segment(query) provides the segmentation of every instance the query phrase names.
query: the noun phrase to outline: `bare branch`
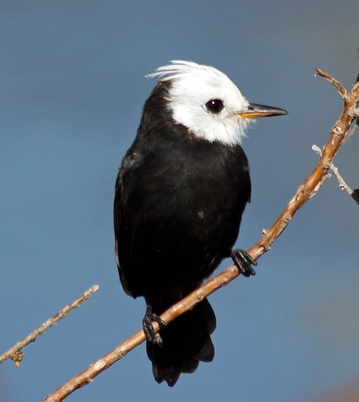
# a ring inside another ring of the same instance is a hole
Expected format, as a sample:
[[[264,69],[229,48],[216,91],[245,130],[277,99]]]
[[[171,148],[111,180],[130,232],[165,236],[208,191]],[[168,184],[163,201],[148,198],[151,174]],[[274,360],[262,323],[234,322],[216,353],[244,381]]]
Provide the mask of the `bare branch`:
[[[333,163],[330,163],[330,168],[333,173],[337,179],[339,186],[342,190],[345,190],[354,200],[358,205],[359,203],[359,189],[351,189],[349,185],[346,183],[344,179],[340,174],[337,167],[335,167]],[[349,140],[354,133],[358,127],[358,121],[357,119],[351,128],[346,134],[343,139],[342,144],[344,144],[349,141]],[[314,145],[313,144],[312,148],[320,157],[322,153],[322,152],[318,146]]]
[[[18,368],[24,355],[24,353],[20,351],[30,343],[35,341],[39,336],[62,319],[63,319],[74,309],[80,306],[80,304],[87,300],[89,297],[99,289],[99,285],[94,285],[89,289],[85,292],[78,298],[71,303],[67,305],[60,311],[54,316],[46,321],[39,327],[30,333],[27,337],[20,341],[7,351],[0,356],[0,364],[9,358],[13,360]]]
[[[328,142],[323,148],[322,154],[317,165],[309,176],[301,185],[294,196],[289,202],[286,207],[271,228],[264,233],[261,240],[252,247],[248,252],[253,258],[257,258],[270,249],[271,244],[278,238],[294,215],[304,204],[318,188],[323,182],[323,178],[327,173],[333,159],[342,144],[346,134],[349,130],[354,119],[351,115],[351,111],[356,105],[359,100],[359,83],[356,81],[349,95],[340,83],[331,76],[321,70],[317,69],[318,74],[326,79],[336,87],[340,95],[344,100],[344,105],[343,110],[339,118],[332,128]]]
[[[346,90],[342,85],[340,82],[335,79],[330,75],[322,70],[318,68],[316,68],[316,75],[318,75],[326,79],[333,85],[334,85],[339,93],[340,96],[345,100],[347,99],[348,95],[348,94]]]
[[[345,190],[351,197],[353,193],[353,191],[345,181],[341,175],[340,175],[337,167],[335,167],[333,163],[330,163],[330,168],[337,179],[339,183],[339,187],[343,190]],[[312,148],[320,157],[322,152],[321,152],[320,148],[315,145],[313,145]]]
[[[344,100],[343,112],[333,127],[328,141],[324,148],[317,165],[312,172],[301,185],[271,228],[263,231],[262,238],[247,251],[256,260],[270,249],[271,244],[278,238],[296,213],[312,195],[317,192],[324,181],[332,160],[342,144],[344,136],[348,131],[354,119],[350,113],[355,108],[359,98],[359,84],[356,83],[349,95],[340,83],[331,76],[321,70],[317,69],[317,74],[325,78],[336,87],[340,95]],[[130,351],[145,340],[144,332],[140,330],[135,334],[99,360],[61,386],[53,393],[47,396],[44,401],[48,402],[61,401],[74,391],[90,382],[103,371],[122,358]],[[202,300],[220,288],[226,285],[238,276],[239,272],[235,265],[231,265],[226,270],[207,282],[201,287],[173,306],[161,315],[161,319],[167,324],[180,315],[191,309]],[[153,326],[155,331],[159,332],[159,326],[154,321]]]

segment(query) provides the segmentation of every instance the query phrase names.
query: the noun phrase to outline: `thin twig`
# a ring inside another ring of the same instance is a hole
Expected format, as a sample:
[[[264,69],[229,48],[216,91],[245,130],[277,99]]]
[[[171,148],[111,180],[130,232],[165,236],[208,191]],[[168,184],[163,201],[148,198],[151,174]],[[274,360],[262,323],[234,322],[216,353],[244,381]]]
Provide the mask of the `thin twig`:
[[[333,173],[337,179],[339,184],[339,187],[343,190],[345,190],[351,197],[353,193],[353,191],[345,181],[341,175],[340,174],[337,167],[335,167],[333,163],[330,163],[330,168]],[[318,154],[320,157],[322,152],[319,147],[315,145],[313,145],[312,148],[312,150]]]
[[[340,95],[344,100],[344,106],[342,114],[331,130],[329,141],[324,147],[322,155],[313,171],[298,189],[295,195],[289,202],[279,217],[270,229],[263,231],[262,239],[247,251],[256,260],[270,249],[271,244],[279,237],[294,215],[313,194],[317,191],[323,182],[323,178],[327,173],[331,162],[341,145],[344,137],[353,121],[350,111],[359,102],[359,84],[356,83],[349,95],[340,83],[328,74],[318,69],[317,73],[331,82],[337,89]],[[90,382],[98,375],[124,356],[130,351],[145,340],[144,331],[140,330],[131,337],[82,372],[71,379],[45,398],[46,402],[56,402],[61,401],[74,391]],[[173,306],[161,315],[161,319],[167,324],[180,315],[191,309],[202,300],[220,288],[226,285],[238,276],[239,272],[236,266],[232,265],[226,270],[207,282],[201,287]],[[155,331],[159,330],[158,323],[152,323]]]
[[[339,81],[338,81],[333,77],[327,73],[322,70],[318,68],[316,68],[316,75],[318,75],[324,78],[330,82],[331,84],[335,86],[340,96],[345,100],[347,100],[348,96],[348,94],[346,90]]]
[[[35,341],[39,336],[62,319],[63,319],[74,309],[80,306],[80,304],[87,300],[89,297],[99,289],[99,285],[94,285],[86,291],[78,298],[71,303],[67,305],[60,311],[54,316],[46,321],[33,331],[26,337],[20,341],[0,356],[0,364],[9,358],[13,359],[18,368],[24,354],[20,351],[30,343]]]
[[[346,191],[357,204],[359,204],[359,189],[351,189],[351,187],[347,184],[342,176],[341,176],[337,167],[335,167],[333,163],[330,163],[330,168],[337,180],[341,189]],[[357,129],[358,127],[358,120],[356,120],[354,124],[353,124],[351,128],[344,137],[342,143],[343,144],[344,144],[349,141],[349,140]],[[314,145],[313,144],[312,149],[312,150],[316,152],[320,157],[322,153],[322,152],[318,146]]]
[[[358,128],[358,120],[357,118],[351,128],[345,136],[342,143],[344,144],[349,141],[349,140]]]

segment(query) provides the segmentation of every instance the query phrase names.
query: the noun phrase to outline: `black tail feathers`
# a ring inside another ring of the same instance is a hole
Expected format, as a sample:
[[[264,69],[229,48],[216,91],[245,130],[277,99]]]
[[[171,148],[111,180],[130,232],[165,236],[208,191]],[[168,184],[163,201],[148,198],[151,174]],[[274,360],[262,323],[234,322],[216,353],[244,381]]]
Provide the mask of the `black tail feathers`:
[[[200,361],[205,362],[209,362],[213,360],[214,356],[214,346],[210,336],[214,331],[216,327],[216,318],[213,310],[209,302],[205,299],[191,310],[179,317],[168,325],[165,330],[161,331],[161,335],[163,342],[162,347],[147,341],[147,354],[152,363],[152,369],[155,380],[159,383],[166,381],[169,386],[174,386],[178,379],[181,373],[193,373],[197,368]]]

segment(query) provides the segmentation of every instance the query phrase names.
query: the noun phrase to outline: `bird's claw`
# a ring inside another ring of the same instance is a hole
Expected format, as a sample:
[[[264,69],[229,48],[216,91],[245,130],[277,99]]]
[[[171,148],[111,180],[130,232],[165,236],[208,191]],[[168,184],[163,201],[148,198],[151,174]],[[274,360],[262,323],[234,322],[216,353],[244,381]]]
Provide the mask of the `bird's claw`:
[[[162,346],[163,342],[159,332],[155,333],[152,323],[153,321],[157,322],[160,328],[160,330],[162,330],[166,328],[166,323],[155,313],[153,313],[151,305],[147,305],[147,310],[142,322],[143,326],[143,330],[145,334],[147,341],[158,345],[158,346]]]
[[[256,273],[252,266],[256,266],[258,265],[257,261],[252,258],[246,251],[238,249],[236,249],[231,251],[231,257],[234,263],[237,267],[242,275],[246,277],[252,276],[253,274],[253,277]]]

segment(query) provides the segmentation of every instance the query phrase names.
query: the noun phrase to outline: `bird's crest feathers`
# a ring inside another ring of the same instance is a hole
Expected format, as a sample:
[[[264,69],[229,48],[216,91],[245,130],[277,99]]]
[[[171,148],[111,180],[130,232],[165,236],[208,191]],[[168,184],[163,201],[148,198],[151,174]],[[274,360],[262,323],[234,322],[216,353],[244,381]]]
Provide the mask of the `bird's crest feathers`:
[[[202,65],[196,63],[191,61],[176,60],[172,60],[170,64],[157,68],[155,72],[150,74],[146,75],[146,78],[153,78],[158,80],[159,82],[171,80],[178,79],[182,77],[187,74],[196,75],[201,75],[205,74],[217,76],[217,77],[222,79],[225,77],[229,80],[227,76],[215,68],[210,66]]]

